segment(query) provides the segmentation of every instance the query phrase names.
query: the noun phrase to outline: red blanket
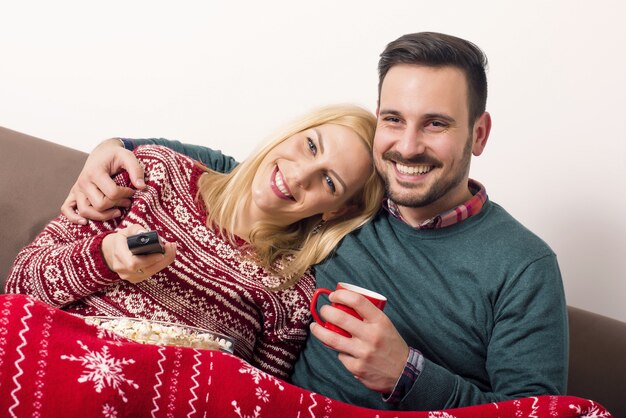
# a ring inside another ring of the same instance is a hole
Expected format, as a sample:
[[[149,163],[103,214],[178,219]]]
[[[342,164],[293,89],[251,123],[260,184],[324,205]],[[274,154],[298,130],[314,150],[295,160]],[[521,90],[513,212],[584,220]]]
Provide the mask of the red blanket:
[[[248,417],[258,418],[267,417],[443,417],[450,418],[473,417],[611,417],[610,413],[593,401],[569,396],[542,396],[441,411],[410,412],[380,411],[352,406],[299,388],[264,373],[236,357],[222,352],[138,344],[112,335],[87,324],[81,319],[21,295],[0,295],[0,416],[20,417]]]

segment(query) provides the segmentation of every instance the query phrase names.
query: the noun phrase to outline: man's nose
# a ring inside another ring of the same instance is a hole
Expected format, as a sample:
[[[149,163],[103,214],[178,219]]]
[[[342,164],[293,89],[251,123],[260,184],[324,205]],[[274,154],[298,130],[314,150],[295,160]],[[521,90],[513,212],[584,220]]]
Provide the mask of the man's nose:
[[[405,129],[400,136],[396,144],[395,148],[403,157],[408,158],[412,156],[419,155],[424,153],[426,149],[423,133],[417,129],[413,128],[411,129]]]

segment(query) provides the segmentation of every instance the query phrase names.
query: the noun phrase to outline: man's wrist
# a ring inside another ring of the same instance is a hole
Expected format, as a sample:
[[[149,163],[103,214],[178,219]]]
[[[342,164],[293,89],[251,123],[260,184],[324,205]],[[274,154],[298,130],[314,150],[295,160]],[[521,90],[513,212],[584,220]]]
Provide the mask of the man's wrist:
[[[383,395],[383,401],[387,403],[396,403],[401,401],[409,392],[417,379],[423,370],[424,364],[424,357],[419,351],[409,346],[409,352],[404,369],[391,393],[387,395]]]

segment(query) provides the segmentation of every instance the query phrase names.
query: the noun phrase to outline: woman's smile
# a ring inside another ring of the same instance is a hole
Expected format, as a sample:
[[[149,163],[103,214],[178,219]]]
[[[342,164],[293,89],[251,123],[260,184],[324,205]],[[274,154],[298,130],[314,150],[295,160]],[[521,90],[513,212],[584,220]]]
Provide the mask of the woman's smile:
[[[283,176],[277,164],[270,178],[270,187],[273,192],[281,199],[295,201],[295,199],[292,195],[286,182],[283,177]]]

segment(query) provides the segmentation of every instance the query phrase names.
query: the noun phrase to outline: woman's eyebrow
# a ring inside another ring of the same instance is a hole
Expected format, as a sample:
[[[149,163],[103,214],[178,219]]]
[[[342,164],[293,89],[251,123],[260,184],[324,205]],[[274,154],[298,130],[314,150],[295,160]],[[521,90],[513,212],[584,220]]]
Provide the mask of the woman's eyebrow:
[[[324,153],[324,147],[323,138],[321,133],[317,128],[313,128],[313,132],[315,133],[317,138],[318,144],[320,151],[320,153]]]

